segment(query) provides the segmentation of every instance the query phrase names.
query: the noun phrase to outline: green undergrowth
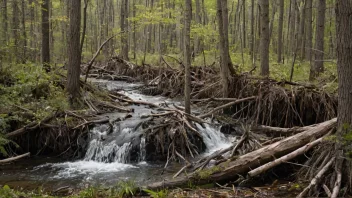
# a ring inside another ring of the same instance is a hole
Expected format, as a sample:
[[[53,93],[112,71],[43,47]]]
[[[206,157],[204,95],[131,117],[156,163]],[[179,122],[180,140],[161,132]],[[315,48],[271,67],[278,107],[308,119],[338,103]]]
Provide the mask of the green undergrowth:
[[[104,186],[94,187],[88,187],[84,189],[76,191],[70,189],[65,191],[66,190],[56,192],[55,195],[51,195],[51,193],[46,192],[40,188],[36,190],[30,191],[25,191],[12,189],[6,185],[2,187],[0,185],[0,197],[3,198],[57,198],[61,197],[74,198],[117,198],[132,197],[141,195],[136,184],[131,180],[126,181],[122,181],[118,182],[115,186],[107,188],[102,187]],[[168,194],[168,190],[152,191],[154,190],[143,189],[144,193],[153,198],[166,198]]]

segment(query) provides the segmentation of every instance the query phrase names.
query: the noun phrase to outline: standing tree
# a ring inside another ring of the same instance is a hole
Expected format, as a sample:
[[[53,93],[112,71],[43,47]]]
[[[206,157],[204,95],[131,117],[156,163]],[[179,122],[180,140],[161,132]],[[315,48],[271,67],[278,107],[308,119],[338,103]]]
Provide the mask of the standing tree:
[[[261,65],[260,74],[263,76],[269,76],[269,44],[270,40],[269,25],[269,0],[261,0],[259,1],[260,9],[260,21],[261,25],[260,26],[261,30],[260,43],[260,59]]]
[[[307,3],[306,9],[307,7],[306,14],[306,35],[305,52],[305,58],[310,61],[312,60],[312,42],[313,36],[312,19],[312,5],[313,0],[306,0],[306,5]]]
[[[283,44],[283,28],[284,10],[284,0],[280,0],[279,9],[279,17],[278,34],[278,44],[277,53],[278,57],[277,62],[280,63],[282,62],[282,58]]]
[[[8,23],[7,6],[7,0],[2,0],[1,4],[1,9],[2,24],[2,28],[1,41],[3,46],[0,47],[0,49],[5,47],[7,45],[8,37]],[[2,52],[2,50],[0,50],[0,60],[4,59],[6,56],[5,57],[5,52]],[[1,65],[0,68],[1,70]]]
[[[352,26],[352,0],[337,0],[336,3],[336,16],[337,50],[338,76],[339,81],[338,96],[338,124],[341,128],[344,124],[348,124],[350,128],[352,125],[352,77]]]
[[[222,89],[223,95],[223,97],[228,97],[229,93],[229,87],[228,89],[229,84],[230,70],[229,68],[232,67],[232,66],[229,54],[228,32],[228,15],[227,0],[217,0],[217,13],[219,34],[220,46],[220,56],[221,74],[221,78],[223,90]]]
[[[190,74],[191,60],[190,39],[190,29],[192,17],[192,0],[185,0],[185,4],[184,29],[184,50],[183,48],[184,53],[184,57],[185,75],[185,85],[184,90],[185,106],[185,110],[186,114],[191,112],[190,107],[190,95],[191,89]]]
[[[49,15],[49,1],[51,0],[44,0],[42,3],[41,7],[42,21],[42,30],[41,28],[42,34],[42,50],[41,48],[42,56],[42,63],[44,68],[48,73],[50,70],[50,38]]]
[[[19,15],[18,0],[13,0],[12,3],[12,13],[16,13],[17,14],[12,14],[12,21],[11,25],[13,44],[13,53],[16,60],[16,62],[18,62],[20,58],[18,55],[18,51],[20,35],[19,18],[18,19]]]
[[[311,65],[310,76],[310,81],[315,80],[318,75],[324,71],[324,60],[323,62],[324,56],[324,39],[325,21],[326,1],[327,0],[318,0],[318,5],[317,10],[318,8],[317,15],[316,30],[315,41],[314,60],[314,64]]]
[[[128,41],[128,19],[127,21],[128,13],[128,0],[122,0],[121,7],[121,22],[120,20],[121,31],[124,32],[121,36],[121,49],[120,56],[123,58],[121,59],[129,60],[128,54],[129,50]]]
[[[70,105],[74,105],[77,101],[80,95],[80,66],[81,62],[80,39],[81,15],[81,0],[69,0],[69,16],[70,22],[69,27],[68,50],[68,62],[67,85],[67,89],[69,96]]]

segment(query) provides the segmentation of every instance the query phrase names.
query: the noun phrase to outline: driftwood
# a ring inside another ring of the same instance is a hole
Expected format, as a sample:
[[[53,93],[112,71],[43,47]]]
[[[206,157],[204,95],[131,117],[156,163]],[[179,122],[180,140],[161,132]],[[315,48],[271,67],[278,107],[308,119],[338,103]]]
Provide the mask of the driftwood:
[[[21,159],[25,157],[29,157],[30,155],[29,151],[28,153],[27,153],[13,157],[8,158],[3,160],[0,160],[0,166],[1,164],[5,164]]]
[[[319,138],[327,134],[336,124],[337,118],[321,123],[314,127],[298,134],[289,137],[277,142],[254,151],[238,157],[235,161],[227,161],[222,163],[218,165],[215,171],[211,172],[212,168],[207,169],[212,173],[206,178],[199,177],[197,172],[192,173],[192,174],[171,180],[154,183],[149,185],[144,188],[151,189],[167,188],[185,186],[190,182],[193,184],[205,184],[210,182],[224,181],[222,180],[232,179],[236,178],[238,174],[246,174],[248,171],[273,160],[278,157],[286,155],[294,150],[299,148],[309,143],[313,139]]]

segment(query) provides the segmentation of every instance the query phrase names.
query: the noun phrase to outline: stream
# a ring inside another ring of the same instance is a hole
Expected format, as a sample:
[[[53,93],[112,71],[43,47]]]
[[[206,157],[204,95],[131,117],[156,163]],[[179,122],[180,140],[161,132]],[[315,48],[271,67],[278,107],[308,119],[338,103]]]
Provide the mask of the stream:
[[[0,167],[0,185],[8,185],[14,188],[34,189],[40,187],[49,190],[54,190],[62,187],[79,188],[83,188],[89,185],[111,186],[115,185],[122,180],[132,180],[141,185],[162,180],[171,176],[183,166],[175,163],[169,165],[164,171],[165,162],[152,161],[147,155],[146,142],[141,129],[135,127],[147,119],[142,117],[156,111],[144,105],[132,105],[129,107],[134,109],[134,113],[112,113],[101,115],[104,117],[108,116],[110,120],[110,124],[103,124],[94,126],[89,132],[87,150],[83,159],[75,161],[64,161],[63,159],[52,157],[33,157]],[[137,83],[129,83],[121,81],[91,80],[100,87],[112,90],[118,90],[134,100],[146,101],[151,103],[164,105],[171,104],[182,106],[182,99],[171,99],[159,96],[149,96],[141,94],[138,88],[144,85]],[[219,149],[229,147],[236,138],[236,137],[224,134],[220,132],[220,126],[215,123],[211,125],[207,124],[203,127],[199,125],[195,125],[203,138],[206,149],[200,156],[208,155]]]

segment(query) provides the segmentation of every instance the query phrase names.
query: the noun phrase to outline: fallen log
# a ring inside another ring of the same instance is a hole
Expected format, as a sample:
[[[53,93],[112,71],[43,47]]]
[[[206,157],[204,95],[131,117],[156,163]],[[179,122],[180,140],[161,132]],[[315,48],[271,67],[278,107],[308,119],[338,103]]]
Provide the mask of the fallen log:
[[[192,173],[192,174],[167,181],[158,182],[145,186],[144,188],[150,189],[171,188],[184,186],[190,183],[193,185],[199,185],[206,184],[210,182],[214,182],[232,179],[234,179],[240,174],[245,174],[249,171],[261,165],[269,162],[279,157],[286,155],[291,152],[309,143],[312,139],[316,139],[321,137],[327,134],[336,124],[337,119],[335,117],[334,119],[321,123],[314,127],[308,130],[292,136],[286,138],[282,140],[254,151],[238,157],[235,161],[227,161],[220,164],[214,168],[208,168],[202,171],[208,171],[208,176],[205,178],[199,176],[198,172]]]
[[[259,125],[260,126],[255,126],[251,128],[251,131],[256,132],[270,134],[274,136],[285,136],[295,134],[311,129],[311,128],[317,126],[315,125],[308,126],[302,127],[284,128],[277,127],[273,127],[269,126]]]
[[[303,154],[307,151],[309,150],[323,141],[324,136],[314,141],[309,143],[302,147],[290,153],[261,166],[248,172],[248,175],[252,177],[256,176],[278,165],[293,159],[298,156]]]
[[[29,157],[30,155],[29,151],[28,153],[27,153],[13,157],[8,158],[3,160],[0,160],[0,165],[9,163],[20,159],[25,157]]]

